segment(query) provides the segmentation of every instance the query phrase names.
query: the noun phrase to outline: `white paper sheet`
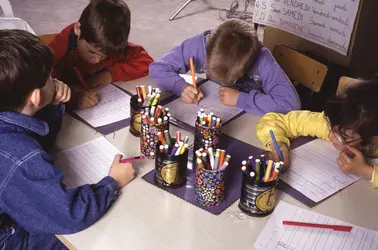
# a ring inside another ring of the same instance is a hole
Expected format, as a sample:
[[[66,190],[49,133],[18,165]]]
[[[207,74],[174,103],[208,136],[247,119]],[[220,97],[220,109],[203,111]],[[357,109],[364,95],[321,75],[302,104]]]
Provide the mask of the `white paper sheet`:
[[[353,225],[307,210],[295,206],[282,201],[280,201],[255,243],[253,249],[258,250],[321,250],[326,250],[330,249],[335,250],[369,250],[378,249],[378,232]],[[335,225],[340,225],[353,226],[351,232],[340,232],[329,229],[323,229],[304,227],[282,225],[282,220]]]
[[[181,99],[177,99],[164,106],[169,108],[171,113],[174,118],[187,124],[194,126],[198,111],[203,108],[207,114],[213,112],[215,116],[219,117],[223,124],[230,120],[237,115],[244,111],[237,108],[226,106],[220,103],[219,98],[219,85],[210,81],[208,81],[200,86],[201,91],[204,93],[205,97],[200,101],[198,105],[194,104],[187,104],[183,103]]]
[[[64,172],[64,182],[71,187],[76,187],[85,184],[95,184],[103,178],[108,175],[109,170],[116,154],[122,154],[119,150],[103,137],[98,138],[73,148],[60,152],[55,155],[55,165]]]
[[[306,39],[334,50],[344,55],[347,55],[349,45],[354,26],[355,20],[359,5],[359,0],[294,0],[259,0],[255,2],[253,22],[278,28],[289,32]]]
[[[74,112],[78,115],[92,126],[94,127],[98,127],[114,123],[115,122],[126,119],[130,117],[130,96],[115,86],[111,84],[95,92],[98,94],[100,101],[97,105],[92,108],[84,110],[77,110]]]
[[[192,77],[191,75],[183,74],[178,74],[183,78],[184,78],[185,81],[190,84],[193,85]],[[195,77],[196,81],[198,79],[196,75]]]
[[[312,200],[318,202],[328,197],[358,180],[362,178],[355,175],[349,175],[342,173],[337,164],[337,159],[339,152],[329,142],[319,139],[317,139],[291,151],[291,160],[290,169],[281,175],[281,179],[288,184]]]

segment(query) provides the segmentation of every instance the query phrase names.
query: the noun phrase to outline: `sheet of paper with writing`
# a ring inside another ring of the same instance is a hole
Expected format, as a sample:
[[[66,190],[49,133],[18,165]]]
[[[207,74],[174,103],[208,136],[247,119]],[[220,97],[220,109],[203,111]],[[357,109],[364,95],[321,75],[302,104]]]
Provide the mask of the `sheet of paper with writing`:
[[[207,81],[199,87],[204,94],[206,96],[200,101],[198,105],[194,104],[187,104],[183,103],[181,99],[177,99],[164,106],[169,108],[171,113],[174,118],[187,124],[194,126],[198,111],[203,108],[207,114],[213,112],[215,116],[219,117],[224,125],[226,123],[244,111],[237,108],[226,106],[220,103],[219,98],[219,85],[211,81]]]
[[[369,250],[378,249],[378,232],[353,225],[307,210],[298,207],[287,203],[283,201],[280,201],[255,243],[253,247],[256,250],[303,250],[301,249],[312,250],[324,249],[335,250],[345,249],[352,250]],[[307,227],[287,226],[281,223],[285,220],[322,224],[352,226],[351,232],[346,232],[334,231],[331,229],[324,229]]]
[[[98,104],[92,108],[84,110],[76,110],[75,113],[92,126],[96,128],[102,126],[126,119],[130,117],[130,96],[115,86],[111,84],[97,91],[96,92],[100,100]]]
[[[76,187],[85,184],[95,184],[103,178],[108,175],[109,170],[116,154],[122,154],[119,150],[103,137],[100,137],[96,139],[64,151],[55,154],[55,165],[64,172],[64,182],[71,187]]]
[[[312,200],[318,202],[332,195],[338,191],[362,178],[355,175],[349,175],[342,173],[337,164],[337,159],[339,152],[329,142],[319,139],[317,139],[291,151],[291,163],[288,171],[281,175],[280,179]]]
[[[357,12],[359,7],[359,0],[334,0],[330,1],[326,0],[258,0],[255,4],[253,22],[281,29],[334,50],[344,55],[347,55],[351,37],[353,30]]]

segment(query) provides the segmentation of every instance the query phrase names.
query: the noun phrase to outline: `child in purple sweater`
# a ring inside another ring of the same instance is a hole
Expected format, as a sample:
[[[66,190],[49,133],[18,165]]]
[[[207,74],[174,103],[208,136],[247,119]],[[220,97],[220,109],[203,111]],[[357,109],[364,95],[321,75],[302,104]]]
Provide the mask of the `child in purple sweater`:
[[[220,24],[216,30],[205,31],[186,40],[166,54],[163,58],[151,64],[148,72],[155,83],[162,88],[171,91],[182,99],[184,103],[190,104],[199,102],[204,96],[200,90],[187,83],[178,75],[189,71],[189,58],[193,58],[196,73],[206,73],[209,79],[222,85],[219,89],[219,100],[224,105],[240,108],[252,114],[261,116],[269,112],[287,113],[292,110],[300,109],[300,101],[295,89],[285,73],[277,63],[268,49],[261,45],[252,26],[244,21],[236,19],[231,19]]]

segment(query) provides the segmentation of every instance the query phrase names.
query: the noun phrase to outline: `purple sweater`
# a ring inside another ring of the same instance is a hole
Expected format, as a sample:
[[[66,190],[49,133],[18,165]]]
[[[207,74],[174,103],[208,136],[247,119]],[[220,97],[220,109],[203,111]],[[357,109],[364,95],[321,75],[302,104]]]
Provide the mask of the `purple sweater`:
[[[242,109],[251,114],[260,116],[270,112],[286,113],[293,110],[297,110],[301,108],[300,101],[295,89],[290,81],[284,72],[275,60],[270,52],[267,48],[263,47],[259,57],[256,61],[253,66],[244,77],[236,82],[235,86],[240,92],[236,107]],[[205,33],[201,33],[186,40],[180,45],[174,48],[165,55],[159,60],[151,64],[149,69],[149,73],[153,81],[160,87],[174,93],[175,95],[180,96],[183,89],[187,83],[178,75],[189,72],[189,58],[193,57],[195,65],[195,69],[196,73],[203,73],[206,69],[206,50]]]

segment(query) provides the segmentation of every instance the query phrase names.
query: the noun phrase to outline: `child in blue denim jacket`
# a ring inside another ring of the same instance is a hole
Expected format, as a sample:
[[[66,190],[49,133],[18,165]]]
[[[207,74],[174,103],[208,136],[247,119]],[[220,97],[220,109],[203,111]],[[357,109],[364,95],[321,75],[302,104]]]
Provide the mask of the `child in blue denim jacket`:
[[[56,238],[54,234],[72,234],[87,228],[101,217],[118,195],[118,189],[126,185],[134,176],[134,169],[130,163],[120,163],[121,155],[116,156],[110,170],[109,175],[96,184],[90,185],[85,185],[72,189],[62,183],[63,173],[54,166],[53,158],[45,151],[52,149],[61,124],[64,107],[61,103],[69,101],[72,91],[63,83],[50,77],[54,61],[51,51],[40,39],[28,32],[19,30],[0,30],[0,249],[66,249],[64,245]]]

